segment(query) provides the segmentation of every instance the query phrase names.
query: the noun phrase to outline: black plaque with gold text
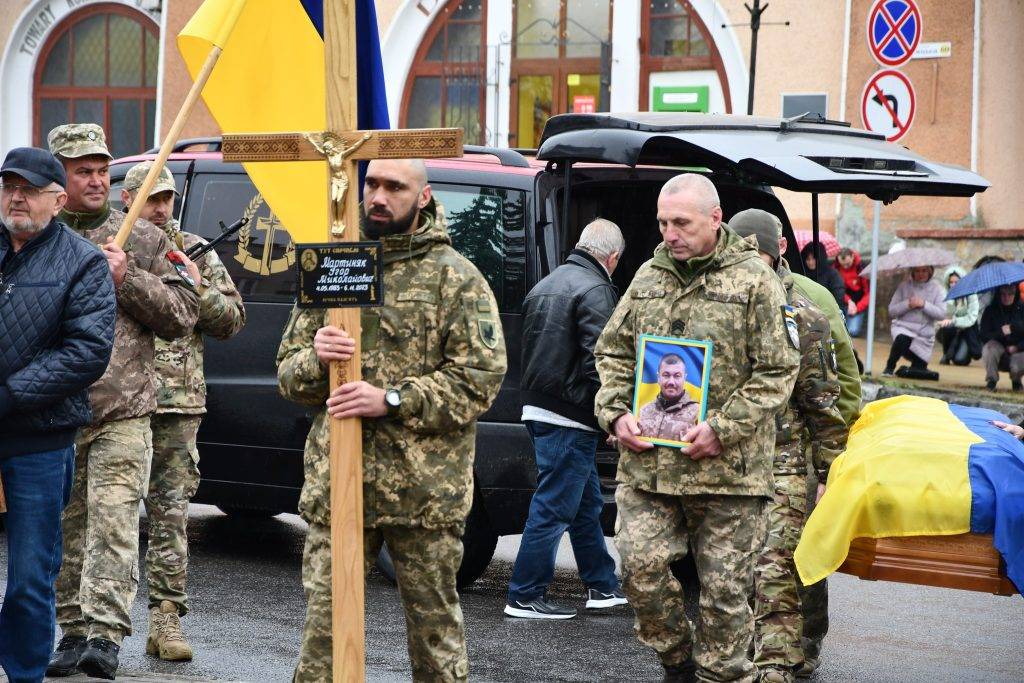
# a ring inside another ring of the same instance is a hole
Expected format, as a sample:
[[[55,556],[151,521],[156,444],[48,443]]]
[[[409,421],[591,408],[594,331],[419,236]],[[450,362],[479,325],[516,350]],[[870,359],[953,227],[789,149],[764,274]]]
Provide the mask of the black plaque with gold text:
[[[301,308],[339,308],[381,306],[383,301],[382,280],[383,271],[382,248],[380,242],[340,242],[336,243],[296,244],[298,283],[297,305]]]

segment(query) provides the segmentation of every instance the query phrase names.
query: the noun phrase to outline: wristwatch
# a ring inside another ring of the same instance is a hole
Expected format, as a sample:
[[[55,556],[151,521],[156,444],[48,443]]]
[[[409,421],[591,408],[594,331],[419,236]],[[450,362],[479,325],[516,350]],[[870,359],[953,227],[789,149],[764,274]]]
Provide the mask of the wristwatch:
[[[387,415],[392,416],[396,415],[401,405],[401,394],[398,388],[388,388],[385,393],[385,401],[387,408]]]

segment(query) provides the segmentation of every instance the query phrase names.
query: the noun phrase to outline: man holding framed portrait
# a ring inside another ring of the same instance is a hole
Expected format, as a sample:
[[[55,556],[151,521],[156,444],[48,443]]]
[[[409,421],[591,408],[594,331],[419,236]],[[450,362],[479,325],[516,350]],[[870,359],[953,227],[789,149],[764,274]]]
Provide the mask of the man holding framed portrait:
[[[771,472],[776,413],[792,394],[800,355],[789,341],[784,314],[785,295],[777,275],[758,256],[757,248],[722,223],[722,211],[715,185],[703,175],[688,172],[670,179],[661,190],[656,209],[663,242],[636,275],[598,340],[595,355],[602,385],[594,403],[600,425],[615,436],[619,444],[617,545],[623,564],[623,590],[636,612],[638,639],[656,651],[665,668],[665,681],[754,681],[757,673],[747,653],[753,633],[753,614],[749,603],[755,559],[765,537],[765,503],[774,493]],[[702,380],[705,417],[680,436],[681,444],[660,445],[645,439],[635,413],[637,366],[643,334],[706,343],[713,352]],[[669,566],[686,555],[691,543],[703,591],[698,631],[685,615],[683,590]]]

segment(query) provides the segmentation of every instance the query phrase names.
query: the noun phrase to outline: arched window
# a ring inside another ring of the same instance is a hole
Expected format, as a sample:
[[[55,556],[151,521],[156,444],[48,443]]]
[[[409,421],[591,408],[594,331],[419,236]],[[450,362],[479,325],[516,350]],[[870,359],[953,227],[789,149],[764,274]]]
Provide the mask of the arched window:
[[[100,124],[106,132],[110,150],[114,158],[138,153],[153,145],[159,46],[157,26],[142,13],[121,5],[99,4],[73,13],[54,30],[41,51],[34,78],[34,139],[37,146],[45,146],[48,132],[55,126],[71,122]]]
[[[468,144],[485,144],[485,98],[486,72],[485,34],[486,0],[449,0],[433,22],[419,49],[409,74],[408,83],[403,98],[400,126],[413,128],[428,127],[462,127],[465,131],[464,141]]]
[[[641,49],[640,110],[648,110],[651,106],[651,94],[652,75],[668,72],[710,72],[716,75],[726,112],[731,112],[731,99],[723,62],[710,33],[688,0],[643,0]],[[676,93],[675,103],[684,110],[689,104],[700,105],[701,86],[697,85]],[[693,100],[685,99],[692,94]],[[706,106],[706,94],[703,102]]]

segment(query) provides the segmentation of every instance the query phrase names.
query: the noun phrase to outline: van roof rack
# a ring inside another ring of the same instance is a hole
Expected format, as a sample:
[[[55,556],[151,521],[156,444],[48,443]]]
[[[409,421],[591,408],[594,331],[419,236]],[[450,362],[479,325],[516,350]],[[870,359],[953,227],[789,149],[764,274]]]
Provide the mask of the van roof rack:
[[[531,168],[528,161],[519,150],[476,145],[464,145],[463,149],[465,154],[485,154],[497,157],[503,166],[507,166],[525,168]]]
[[[172,149],[172,153],[180,153],[191,147],[205,145],[206,149],[202,151],[211,152],[216,152],[221,151],[222,140],[219,135],[214,137],[208,137],[190,138],[179,140]],[[143,153],[146,154],[159,154],[159,147],[154,147]]]

